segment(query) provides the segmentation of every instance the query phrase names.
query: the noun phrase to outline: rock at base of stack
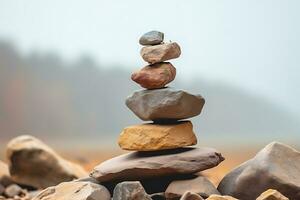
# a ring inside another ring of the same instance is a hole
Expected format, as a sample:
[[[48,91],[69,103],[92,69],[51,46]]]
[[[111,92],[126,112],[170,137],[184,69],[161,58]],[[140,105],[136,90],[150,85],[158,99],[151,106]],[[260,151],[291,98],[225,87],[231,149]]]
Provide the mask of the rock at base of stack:
[[[122,155],[106,161],[95,167],[90,176],[101,182],[112,181],[117,180],[121,181],[130,180],[142,180],[147,178],[183,174],[191,174],[205,170],[216,166],[224,160],[221,154],[214,149],[202,147],[203,148],[181,148],[169,150],[146,152],[134,152]]]

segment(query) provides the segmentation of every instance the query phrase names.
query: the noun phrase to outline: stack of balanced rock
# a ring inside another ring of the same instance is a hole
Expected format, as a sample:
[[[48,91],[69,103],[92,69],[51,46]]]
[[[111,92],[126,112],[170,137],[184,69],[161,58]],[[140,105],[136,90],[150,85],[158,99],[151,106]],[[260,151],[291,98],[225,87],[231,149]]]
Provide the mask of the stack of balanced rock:
[[[135,92],[127,98],[126,104],[141,120],[153,122],[138,125],[130,126],[124,129],[119,138],[119,145],[122,149],[134,152],[119,156],[106,161],[95,167],[91,174],[91,176],[101,182],[108,182],[113,181],[118,182],[126,180],[140,181],[151,178],[172,177],[184,175],[190,175],[216,166],[225,159],[215,149],[203,147],[199,148],[193,147],[187,147],[197,144],[197,139],[193,131],[193,126],[191,122],[186,119],[196,116],[200,114],[205,102],[204,98],[199,95],[193,95],[185,91],[171,88],[166,86],[175,79],[176,71],[175,67],[169,62],[164,61],[180,57],[181,51],[180,47],[176,42],[164,43],[164,34],[157,31],[152,31],[143,35],[140,39],[140,44],[145,46],[141,50],[141,57],[150,64],[131,75],[132,80],[139,84],[145,89]]]

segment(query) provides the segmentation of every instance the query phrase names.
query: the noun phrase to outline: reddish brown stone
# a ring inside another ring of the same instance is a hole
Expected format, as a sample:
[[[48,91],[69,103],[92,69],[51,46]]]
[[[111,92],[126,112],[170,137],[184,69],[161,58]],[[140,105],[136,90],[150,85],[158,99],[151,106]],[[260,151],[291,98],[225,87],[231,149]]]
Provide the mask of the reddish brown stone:
[[[176,75],[176,69],[172,64],[167,62],[162,62],[164,63],[159,63],[151,65],[149,65],[136,72],[132,74],[131,79],[141,85],[143,88],[152,89],[162,88],[172,81],[173,81]]]

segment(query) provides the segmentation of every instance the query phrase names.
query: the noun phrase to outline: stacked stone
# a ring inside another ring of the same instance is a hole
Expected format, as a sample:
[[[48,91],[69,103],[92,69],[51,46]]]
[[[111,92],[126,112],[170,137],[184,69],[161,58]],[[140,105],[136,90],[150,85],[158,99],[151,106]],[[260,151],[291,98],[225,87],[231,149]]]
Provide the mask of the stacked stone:
[[[125,150],[133,151],[133,152],[116,157],[106,161],[95,167],[90,175],[102,183],[108,182],[133,181],[143,181],[152,179],[156,185],[163,182],[163,177],[168,177],[172,180],[179,176],[189,176],[201,171],[214,167],[224,160],[221,154],[214,149],[205,147],[197,148],[191,146],[197,144],[197,139],[193,131],[193,122],[186,120],[200,114],[205,102],[204,98],[199,95],[194,95],[185,91],[167,87],[174,80],[176,75],[176,69],[171,63],[166,61],[180,57],[181,51],[180,46],[175,42],[164,43],[164,34],[157,31],[152,31],[145,34],[140,38],[139,43],[144,46],[141,50],[141,56],[149,64],[131,75],[131,79],[143,87],[144,89],[135,92],[126,99],[126,106],[143,121],[151,121],[148,123],[130,126],[124,129],[119,138],[118,142],[120,147]]]
[[[199,95],[193,95],[181,90],[173,89],[166,86],[175,79],[176,73],[176,68],[169,62],[165,61],[180,57],[181,51],[180,47],[176,42],[164,43],[164,33],[156,31],[152,31],[145,34],[140,38],[139,43],[144,46],[140,52],[143,59],[150,64],[140,70],[132,74],[131,79],[146,89],[135,92],[127,98],[126,105],[141,119],[145,121],[153,121],[153,123],[131,126],[124,129],[119,138],[119,144],[121,148],[125,150],[146,151],[150,151],[179,148],[194,145],[198,142],[193,130],[193,124],[189,121],[181,121],[200,114],[205,102],[204,98]]]

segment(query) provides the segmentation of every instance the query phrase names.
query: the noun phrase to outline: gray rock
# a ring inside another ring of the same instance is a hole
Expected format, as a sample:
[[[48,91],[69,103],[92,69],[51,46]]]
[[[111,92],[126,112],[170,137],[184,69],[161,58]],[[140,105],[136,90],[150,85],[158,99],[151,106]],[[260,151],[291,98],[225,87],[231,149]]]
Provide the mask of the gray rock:
[[[13,180],[12,182],[9,172],[8,165],[5,163],[1,161],[0,162],[0,184],[6,187],[7,186],[13,184]]]
[[[181,200],[204,200],[201,196],[196,193],[188,191],[187,192],[186,191],[180,199]]]
[[[114,190],[113,195],[113,200],[151,200],[150,196],[146,193],[143,187],[140,182],[136,181],[126,181],[128,182],[124,182],[117,184]]]
[[[147,121],[151,120],[156,121],[173,120],[177,120],[190,118],[196,116],[200,114],[205,103],[204,98],[199,95],[193,95],[186,92],[182,90],[178,90],[170,88],[162,88],[164,89],[146,90],[142,90],[134,92],[133,94],[126,99],[126,103],[127,107],[133,111],[140,119]]]
[[[73,181],[71,182],[65,182],[60,184],[56,186],[49,187],[41,192],[32,199],[34,200],[110,200],[111,198],[109,191],[104,187],[104,186],[88,182],[77,182]]]
[[[177,58],[181,55],[181,51],[180,47],[177,43],[173,42],[171,43],[166,43],[158,45],[152,46],[147,46],[142,48],[140,52],[141,55],[143,59],[147,62],[151,64],[158,63],[168,60]]]
[[[202,147],[200,148],[181,148],[169,150],[148,152],[133,152],[116,157],[106,161],[95,167],[90,176],[101,182],[117,180],[140,180],[150,178],[181,174],[191,174],[214,167],[225,159],[216,150],[211,148]]]
[[[208,198],[210,195],[215,194],[220,194],[216,188],[206,177],[202,176],[197,176],[195,177],[190,179],[182,180],[176,180],[170,183],[170,184],[165,192],[165,195],[168,199],[177,198],[181,196],[187,191],[189,191],[197,194],[203,197],[204,198]]]
[[[8,197],[12,198],[13,197],[18,195],[22,192],[22,188],[19,186],[15,184],[13,184],[7,187],[6,188],[4,192],[5,196]]]
[[[300,199],[300,152],[284,144],[273,142],[260,151],[255,157],[236,168],[226,175],[220,183],[217,189],[223,194],[230,195],[239,199],[248,200],[256,199],[260,194],[270,188],[275,189],[290,199]]]
[[[151,31],[146,33],[140,37],[139,42],[142,45],[156,45],[162,43],[164,39],[164,33],[157,31]]]
[[[56,185],[62,182],[66,181],[70,181],[74,179],[82,177],[87,175],[86,171],[80,166],[64,159],[60,156],[44,143],[34,137],[24,135],[26,136],[20,136],[10,141],[7,147],[6,155],[9,162],[9,168],[12,179],[18,183],[42,189],[51,186]]]

